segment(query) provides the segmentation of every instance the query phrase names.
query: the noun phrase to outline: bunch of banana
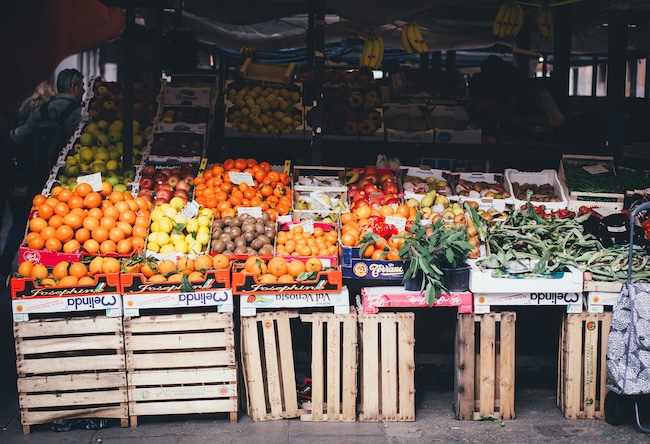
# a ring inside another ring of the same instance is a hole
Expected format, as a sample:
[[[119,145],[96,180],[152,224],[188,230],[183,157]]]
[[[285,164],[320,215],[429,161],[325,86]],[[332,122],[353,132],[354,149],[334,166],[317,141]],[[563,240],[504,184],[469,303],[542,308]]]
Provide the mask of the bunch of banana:
[[[537,8],[536,15],[536,29],[541,38],[547,41],[553,41],[554,31],[553,19],[553,15],[551,7],[547,4]]]
[[[514,0],[506,0],[499,9],[493,24],[492,34],[497,37],[514,37],[519,33],[523,25],[524,18],[524,14],[522,6]]]
[[[241,46],[239,53],[241,59],[244,60],[247,58],[251,58],[254,62],[258,60],[258,53],[256,47],[251,45],[247,45],[242,47]]]
[[[416,21],[412,20],[406,27],[402,27],[401,38],[404,48],[409,54],[418,53],[428,53],[428,48],[422,36],[420,28]]]
[[[384,41],[381,35],[377,34],[373,31],[370,31],[363,48],[360,60],[359,66],[374,69],[378,69],[383,59],[384,51]]]

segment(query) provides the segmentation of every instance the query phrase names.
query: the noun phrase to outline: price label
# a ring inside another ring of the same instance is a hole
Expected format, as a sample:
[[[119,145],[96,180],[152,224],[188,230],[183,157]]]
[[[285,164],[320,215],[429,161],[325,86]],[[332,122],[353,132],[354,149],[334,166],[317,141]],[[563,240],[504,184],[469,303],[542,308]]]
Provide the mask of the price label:
[[[187,203],[180,212],[181,215],[188,219],[194,218],[198,216],[198,214],[200,206],[196,201],[192,200],[192,201]]]
[[[316,191],[310,193],[311,206],[311,210],[315,211],[319,211],[324,210],[329,212],[331,208],[331,199],[327,194],[320,192]],[[329,205],[328,201],[329,199]]]
[[[400,231],[405,230],[406,224],[406,218],[402,217],[392,216],[387,216],[385,220],[386,223],[389,224],[394,225],[398,231]]]
[[[601,165],[591,165],[582,167],[582,169],[593,175],[598,174],[608,173],[609,171],[605,166]]]
[[[101,173],[95,173],[90,175],[80,176],[77,177],[77,183],[87,183],[91,185],[93,191],[98,192],[102,190],[102,180]]]
[[[262,208],[260,207],[244,207],[238,206],[237,208],[237,212],[238,216],[244,215],[244,214],[252,216],[256,218],[261,218],[262,216]]]
[[[250,173],[230,172],[229,173],[229,177],[232,183],[235,184],[239,185],[241,183],[245,183],[250,186],[253,186],[254,184],[252,175]]]
[[[302,226],[304,231],[309,233],[312,234],[314,233],[314,220],[312,219],[308,219],[301,221],[299,225]]]

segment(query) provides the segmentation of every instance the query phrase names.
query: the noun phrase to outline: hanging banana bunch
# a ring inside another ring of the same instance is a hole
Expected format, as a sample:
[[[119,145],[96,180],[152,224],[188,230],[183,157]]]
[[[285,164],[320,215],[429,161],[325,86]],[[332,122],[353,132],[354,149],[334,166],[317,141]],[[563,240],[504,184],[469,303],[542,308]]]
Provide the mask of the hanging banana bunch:
[[[493,23],[492,34],[497,37],[512,37],[517,36],[523,26],[524,18],[524,14],[522,6],[514,0],[506,0],[501,6],[498,11],[495,19]]]
[[[413,20],[408,23],[408,25],[402,28],[401,40],[405,50],[410,54],[417,53],[428,53],[428,48],[422,36],[420,28],[417,22]]]
[[[553,13],[551,8],[548,3],[544,5],[539,7],[538,6],[536,13],[536,29],[538,33],[542,39],[550,42],[553,41],[554,34]]]
[[[362,52],[359,64],[360,67],[365,67],[373,69],[378,69],[382,61],[384,53],[384,41],[381,35],[377,34],[371,30],[365,43]]]
[[[246,58],[250,58],[254,61],[258,61],[258,52],[255,46],[251,45],[248,45],[241,47],[239,52],[240,58],[243,62]]]

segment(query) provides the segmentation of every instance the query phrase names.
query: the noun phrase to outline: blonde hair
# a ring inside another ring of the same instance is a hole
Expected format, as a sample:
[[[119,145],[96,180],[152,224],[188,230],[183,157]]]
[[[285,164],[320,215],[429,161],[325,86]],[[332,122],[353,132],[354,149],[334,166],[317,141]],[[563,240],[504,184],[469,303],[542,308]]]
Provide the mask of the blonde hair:
[[[32,105],[32,109],[35,109],[39,107],[44,103],[48,102],[57,95],[57,91],[52,81],[43,81],[36,87],[32,95],[31,99]]]

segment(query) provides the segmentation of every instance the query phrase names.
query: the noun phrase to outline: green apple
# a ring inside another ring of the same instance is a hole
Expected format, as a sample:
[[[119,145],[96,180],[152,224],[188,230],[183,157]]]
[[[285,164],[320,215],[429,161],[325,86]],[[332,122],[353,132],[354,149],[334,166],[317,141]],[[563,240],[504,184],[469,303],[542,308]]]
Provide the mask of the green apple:
[[[92,134],[99,130],[97,124],[93,123],[89,123],[85,126],[84,131],[84,133],[88,134]],[[82,144],[87,145],[86,143],[82,142],[81,141]]]
[[[106,133],[108,129],[109,125],[109,123],[105,120],[101,120],[97,122],[97,126],[102,132]]]
[[[127,191],[128,189],[126,185],[121,183],[117,183],[113,188],[114,191],[122,192],[122,193]]]
[[[109,183],[114,187],[119,183],[120,183],[120,177],[114,174],[109,174],[107,178],[105,180]]]
[[[108,138],[111,144],[112,143],[116,143],[122,140],[122,135],[121,130],[112,130],[108,132]]]
[[[95,138],[92,134],[88,132],[84,132],[80,137],[79,139],[79,143],[83,146],[89,146],[93,144],[94,144]]]

